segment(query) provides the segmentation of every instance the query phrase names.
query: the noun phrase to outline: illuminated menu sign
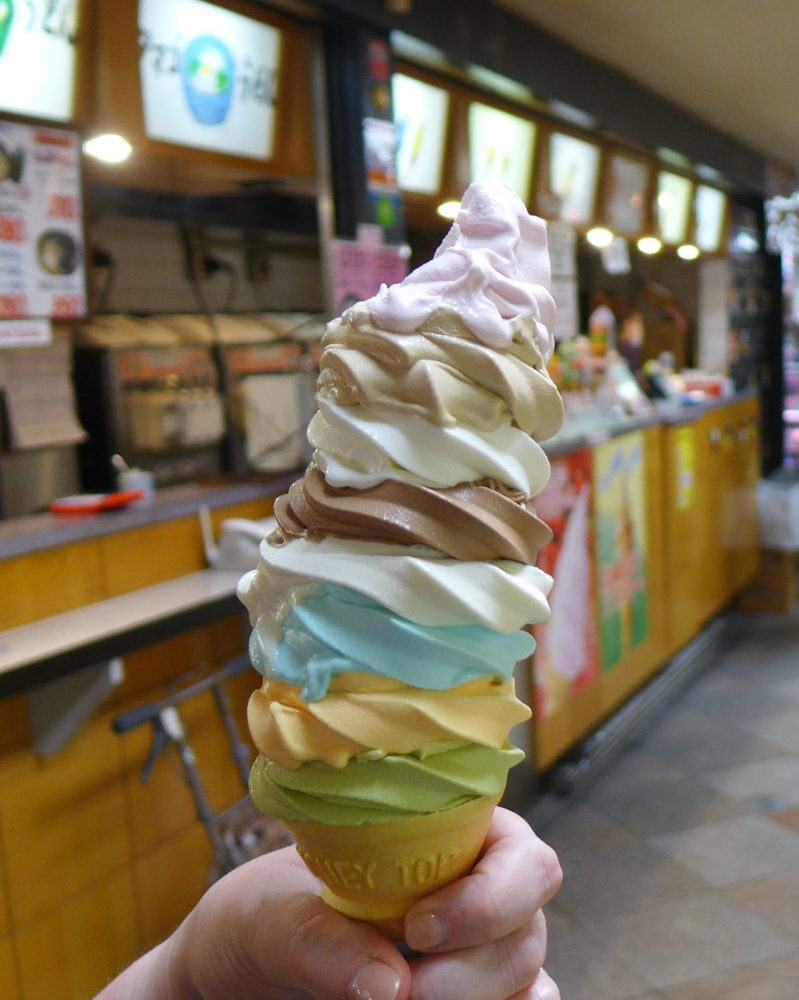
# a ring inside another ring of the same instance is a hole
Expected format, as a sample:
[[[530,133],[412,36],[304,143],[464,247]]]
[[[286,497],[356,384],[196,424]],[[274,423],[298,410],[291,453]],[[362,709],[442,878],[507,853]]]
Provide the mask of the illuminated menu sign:
[[[686,177],[666,171],[661,171],[658,176],[656,212],[659,235],[666,243],[679,244],[685,240],[691,204],[692,182]]]
[[[84,250],[82,234],[81,153],[77,134],[66,130],[0,121],[0,318],[50,317],[76,317],[86,314]]]
[[[397,132],[397,170],[399,187],[403,190],[425,194],[436,194],[440,191],[445,139],[449,106],[449,93],[444,89],[402,74],[394,74],[392,84],[393,111]]]
[[[726,213],[726,195],[721,191],[710,186],[699,184],[696,189],[694,200],[695,222],[695,243],[700,250],[709,253],[714,253],[720,249]]]
[[[148,138],[260,160],[267,160],[273,155],[276,97],[281,35],[276,28],[199,0],[139,0],[140,73],[145,132]]]
[[[536,128],[533,122],[488,105],[474,102],[469,105],[468,119],[470,177],[473,182],[486,182],[499,181],[512,188],[525,204],[529,200]]]
[[[73,117],[74,80],[76,59],[75,46],[78,0],[0,0],[0,110],[26,116],[66,121]]]
[[[599,147],[581,139],[562,133],[553,133],[550,137],[549,162],[549,178],[550,188],[560,199],[560,219],[576,225],[588,224],[593,219],[600,155]]]
[[[609,160],[606,209],[607,223],[613,231],[624,235],[633,236],[642,233],[645,227],[645,214],[649,169],[645,162],[614,153]]]

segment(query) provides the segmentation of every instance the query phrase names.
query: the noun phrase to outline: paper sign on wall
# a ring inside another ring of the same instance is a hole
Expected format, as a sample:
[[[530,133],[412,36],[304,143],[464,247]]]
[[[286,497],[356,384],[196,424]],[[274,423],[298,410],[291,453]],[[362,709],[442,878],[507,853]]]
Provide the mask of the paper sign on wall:
[[[162,141],[267,161],[273,154],[276,97],[281,35],[278,29],[200,0],[139,0],[140,72],[145,131],[148,137]]]
[[[402,281],[408,271],[408,257],[406,248],[363,239],[356,241],[336,239],[331,242],[331,263],[333,294],[336,312],[340,312],[357,302],[365,300],[377,293],[382,283],[389,285]]]
[[[86,306],[79,143],[77,134],[71,131],[0,121],[0,235],[0,318],[53,317],[77,317],[85,314]]]

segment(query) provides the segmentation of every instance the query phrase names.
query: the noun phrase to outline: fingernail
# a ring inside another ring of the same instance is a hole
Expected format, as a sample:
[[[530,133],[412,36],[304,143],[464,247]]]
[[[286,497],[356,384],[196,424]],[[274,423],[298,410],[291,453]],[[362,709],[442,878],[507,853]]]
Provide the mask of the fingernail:
[[[410,918],[405,929],[406,943],[416,950],[426,950],[438,946],[446,940],[448,931],[445,921],[435,913],[426,913]]]
[[[359,968],[348,985],[345,996],[345,1000],[395,1000],[399,992],[401,983],[401,977],[395,970],[378,961],[369,961]]]

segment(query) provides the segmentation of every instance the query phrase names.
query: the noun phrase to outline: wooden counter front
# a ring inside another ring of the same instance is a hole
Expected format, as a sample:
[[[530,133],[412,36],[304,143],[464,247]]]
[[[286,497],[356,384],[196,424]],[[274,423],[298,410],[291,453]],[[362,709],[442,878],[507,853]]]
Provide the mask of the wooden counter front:
[[[125,965],[172,930],[203,892],[211,859],[210,848],[174,759],[167,753],[158,761],[149,784],[141,785],[138,774],[150,748],[149,726],[118,736],[111,731],[110,720],[130,708],[154,699],[189,672],[193,680],[244,651],[248,630],[243,612],[163,641],[125,656],[125,680],[64,750],[51,757],[40,757],[32,750],[25,694],[0,699],[0,784],[6,791],[0,809],[0,995],[11,998],[57,996],[70,1000],[85,1000]],[[200,570],[206,565],[196,508],[202,498],[213,500],[212,518],[216,526],[226,517],[264,518],[271,513],[274,489],[243,490],[249,498],[226,504],[225,495],[242,496],[242,490],[167,490],[154,509],[101,516],[92,523],[53,524],[45,515],[29,521],[53,538],[72,539],[51,548],[39,548],[36,536],[20,537],[21,526],[7,522],[0,531],[0,552],[19,552],[0,561],[0,627],[7,629]],[[213,809],[221,810],[244,793],[210,692],[187,703],[184,717]],[[229,683],[228,689],[242,733],[247,699],[259,680],[248,672]]]

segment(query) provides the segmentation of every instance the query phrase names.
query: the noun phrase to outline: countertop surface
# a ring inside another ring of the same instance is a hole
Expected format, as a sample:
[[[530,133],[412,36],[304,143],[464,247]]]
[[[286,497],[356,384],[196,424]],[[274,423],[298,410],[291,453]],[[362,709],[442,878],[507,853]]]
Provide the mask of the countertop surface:
[[[638,416],[626,415],[577,418],[565,424],[563,429],[553,438],[543,443],[544,450],[551,457],[571,452],[583,447],[592,446],[633,431],[659,425],[673,426],[693,422],[708,412],[756,395],[755,390],[737,393],[733,396],[724,398],[711,398],[686,404],[669,401],[659,401],[651,413]]]
[[[245,611],[235,595],[241,571],[203,570],[0,632],[0,697],[45,680],[128,652],[239,610],[243,615]]]
[[[283,494],[302,471],[296,470],[272,478],[247,481],[197,483],[159,489],[150,503],[143,505],[134,504],[118,510],[86,515],[42,513],[0,521],[0,560],[191,515],[203,504],[212,509]],[[658,406],[653,413],[636,417],[631,416],[591,418],[568,425],[554,438],[544,443],[544,450],[551,456],[563,454],[637,430],[661,424],[673,425],[697,420],[705,412],[753,395],[749,392],[722,399],[710,399],[689,406],[676,404]]]
[[[265,497],[277,496],[284,492],[299,473],[293,472],[267,480],[205,484],[189,484],[158,489],[151,502],[96,514],[64,514],[42,513],[0,521],[0,560],[22,555],[195,514],[201,505],[207,505],[211,510]]]

